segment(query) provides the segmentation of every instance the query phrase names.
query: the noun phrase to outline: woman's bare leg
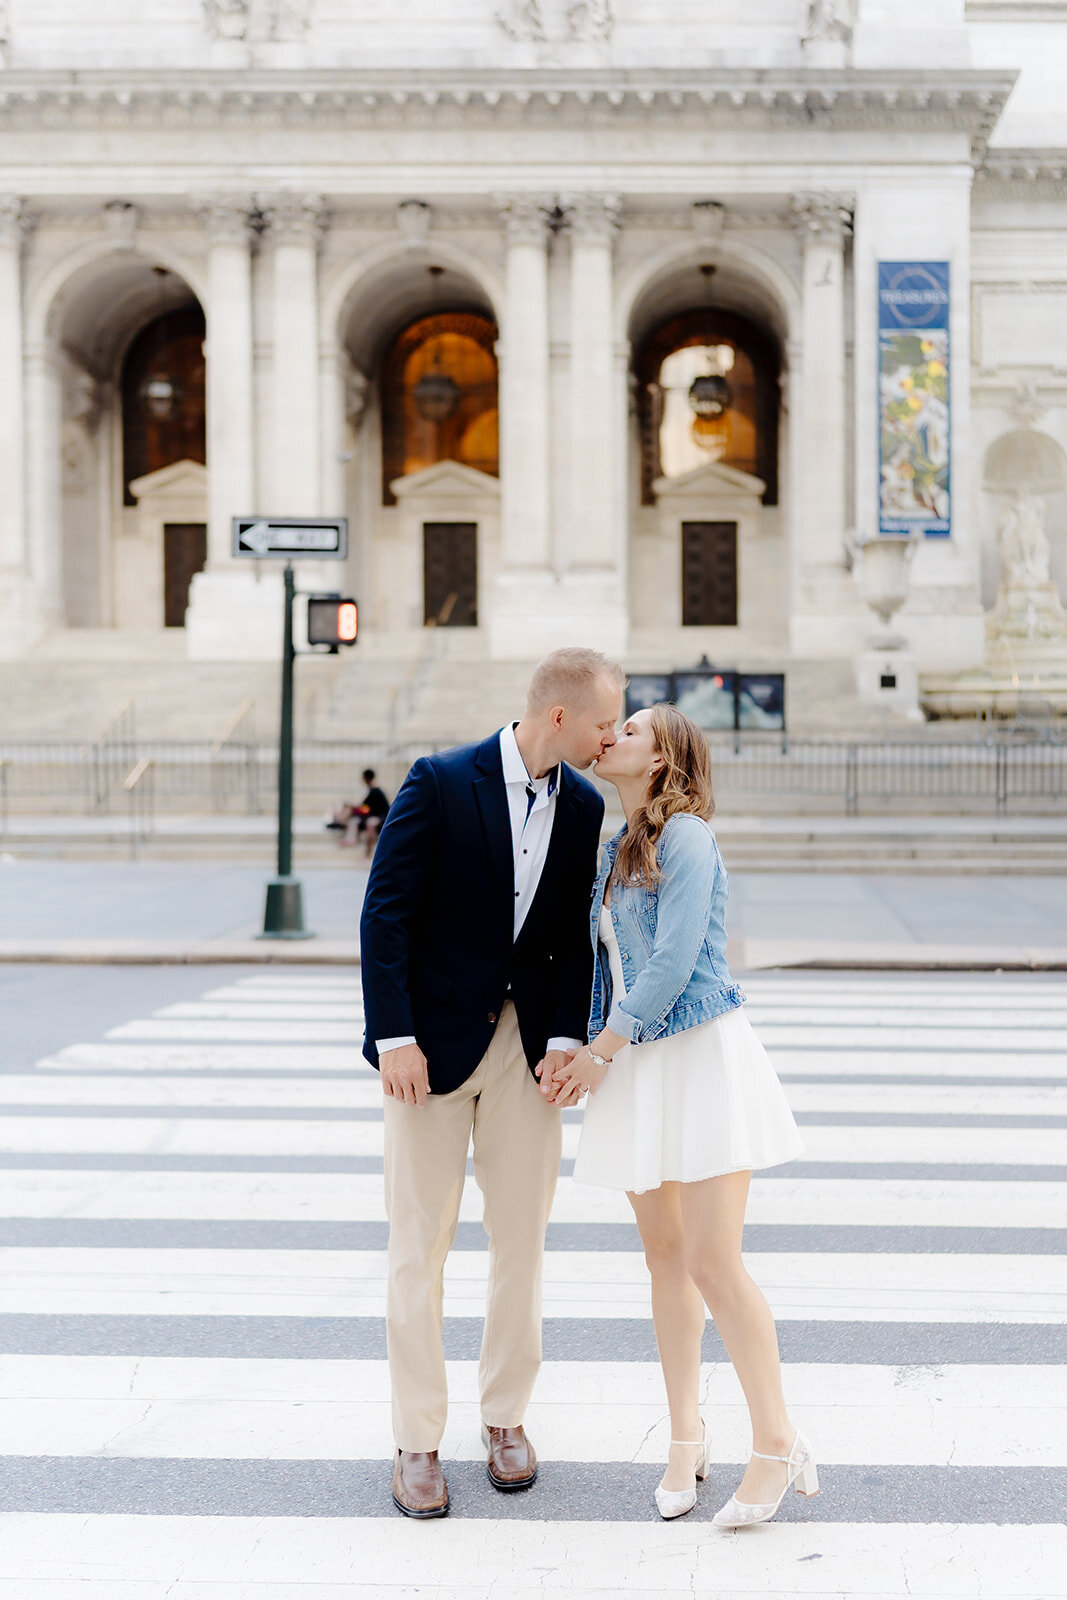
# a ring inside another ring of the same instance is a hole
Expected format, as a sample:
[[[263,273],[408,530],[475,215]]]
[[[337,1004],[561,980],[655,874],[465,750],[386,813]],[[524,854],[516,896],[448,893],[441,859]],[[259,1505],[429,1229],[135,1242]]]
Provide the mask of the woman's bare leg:
[[[627,1195],[634,1210],[652,1280],[652,1302],[654,1326],[670,1411],[671,1439],[699,1442],[701,1438],[699,1400],[701,1343],[705,1322],[705,1305],[686,1268],[680,1183],[670,1182],[649,1193]],[[665,1490],[680,1491],[692,1487],[698,1451],[673,1447],[661,1485]]]
[[[754,1450],[777,1455],[787,1455],[795,1435],[783,1398],[778,1341],[773,1317],[765,1297],[744,1266],[741,1250],[743,1224],[751,1173],[741,1172],[679,1186],[686,1269],[712,1314],[743,1389],[751,1419]],[[752,1458],[736,1493],[741,1502],[767,1504],[777,1499],[787,1476],[784,1465]]]

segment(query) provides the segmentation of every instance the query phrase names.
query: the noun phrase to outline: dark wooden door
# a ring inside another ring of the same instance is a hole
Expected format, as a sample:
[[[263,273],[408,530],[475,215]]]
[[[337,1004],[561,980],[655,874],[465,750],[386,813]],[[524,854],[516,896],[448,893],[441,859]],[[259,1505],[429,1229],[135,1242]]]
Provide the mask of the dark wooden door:
[[[737,524],[732,522],[684,522],[682,526],[682,620],[684,626],[737,626]]]
[[[472,627],[477,625],[477,523],[424,523],[423,528],[424,554],[424,623],[454,627]]]
[[[205,566],[207,549],[207,526],[201,523],[180,524],[170,523],[164,525],[164,622],[166,627],[183,627],[192,577]]]

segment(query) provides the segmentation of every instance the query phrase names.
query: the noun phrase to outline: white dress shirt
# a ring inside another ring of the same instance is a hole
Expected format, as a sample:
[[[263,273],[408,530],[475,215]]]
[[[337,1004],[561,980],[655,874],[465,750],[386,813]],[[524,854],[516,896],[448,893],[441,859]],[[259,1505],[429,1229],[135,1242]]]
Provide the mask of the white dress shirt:
[[[536,894],[546,861],[554,819],[561,773],[559,765],[543,777],[531,778],[517,745],[514,729],[517,724],[507,724],[500,733],[502,767],[511,827],[514,874],[514,906],[513,941],[517,939]],[[378,1054],[416,1042],[412,1035],[376,1041]],[[581,1040],[553,1036],[545,1048],[551,1050],[580,1048]]]

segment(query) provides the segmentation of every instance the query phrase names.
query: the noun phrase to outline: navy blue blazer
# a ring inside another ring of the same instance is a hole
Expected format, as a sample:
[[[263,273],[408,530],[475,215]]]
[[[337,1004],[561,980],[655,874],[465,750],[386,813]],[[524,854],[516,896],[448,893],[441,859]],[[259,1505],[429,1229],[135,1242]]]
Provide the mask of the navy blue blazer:
[[[366,1022],[365,1057],[377,1067],[375,1040],[413,1034],[427,1058],[431,1093],[449,1093],[471,1076],[486,1051],[510,987],[526,1058],[531,1070],[543,1057],[548,1039],[562,1035],[585,1040],[593,975],[587,916],[605,804],[594,786],[563,764],[548,851],[539,885],[518,937],[514,940],[514,866],[510,821],[498,733],[481,742],[416,760],[389,811],[377,844],[361,915],[361,963]]]

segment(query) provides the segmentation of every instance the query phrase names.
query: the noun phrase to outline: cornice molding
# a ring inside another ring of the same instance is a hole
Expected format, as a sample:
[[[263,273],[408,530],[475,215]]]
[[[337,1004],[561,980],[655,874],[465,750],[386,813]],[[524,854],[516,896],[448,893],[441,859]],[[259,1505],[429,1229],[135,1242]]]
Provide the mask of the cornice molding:
[[[520,69],[506,71],[444,70],[357,72],[353,70],[153,71],[55,73],[11,70],[0,72],[0,128],[190,128],[287,126],[360,127],[501,126],[595,126],[669,119],[683,125],[734,129],[809,127],[833,131],[872,129],[956,129],[970,133],[974,154],[981,155],[1015,81],[1015,72],[969,70],[906,71],[804,68],[796,69],[717,69],[704,72]]]
[[[1050,148],[1037,149],[1020,147],[986,150],[980,169],[976,173],[975,196],[984,199],[1062,199],[1067,198],[1067,150]]]

